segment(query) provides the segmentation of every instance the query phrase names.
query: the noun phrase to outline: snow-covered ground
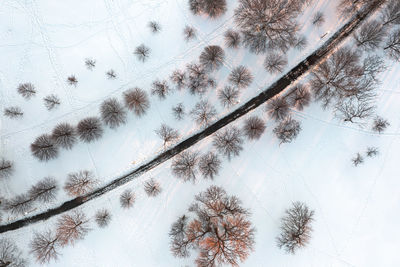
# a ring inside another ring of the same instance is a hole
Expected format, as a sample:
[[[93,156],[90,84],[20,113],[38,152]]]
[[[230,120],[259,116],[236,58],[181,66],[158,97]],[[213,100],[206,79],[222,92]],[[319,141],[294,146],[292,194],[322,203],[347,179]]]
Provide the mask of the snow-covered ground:
[[[252,212],[252,221],[257,230],[255,250],[242,266],[400,266],[398,252],[400,232],[397,226],[400,220],[396,213],[399,200],[396,166],[400,157],[399,126],[399,66],[395,65],[381,76],[383,81],[378,94],[378,114],[388,119],[391,125],[384,134],[377,135],[353,125],[343,125],[333,118],[330,111],[323,111],[316,102],[302,112],[294,112],[293,116],[301,121],[303,130],[293,143],[280,145],[272,132],[275,123],[269,120],[262,107],[252,112],[267,119],[267,131],[258,142],[246,142],[241,156],[223,162],[221,173],[214,181],[198,180],[196,184],[183,183],[171,175],[169,161],[130,183],[84,205],[83,209],[91,217],[101,206],[112,210],[112,221],[106,229],[100,229],[93,223],[91,232],[74,246],[60,250],[62,255],[57,262],[50,262],[50,266],[193,266],[193,258],[182,260],[173,257],[169,250],[168,232],[173,221],[185,212],[196,194],[212,184],[223,186],[229,194],[236,194]],[[14,161],[16,171],[10,179],[0,182],[0,196],[7,198],[26,191],[33,184],[45,176],[54,176],[62,186],[68,173],[84,169],[92,170],[103,184],[136,167],[143,161],[150,159],[162,150],[162,143],[153,131],[163,122],[179,130],[182,136],[188,136],[198,129],[189,116],[179,123],[173,118],[171,107],[182,101],[188,112],[200,98],[192,96],[186,91],[175,91],[163,101],[151,95],[151,107],[146,116],[139,118],[129,113],[127,124],[114,130],[106,129],[102,139],[88,145],[79,142],[71,151],[61,150],[58,158],[47,163],[38,162],[30,153],[29,146],[36,136],[51,131],[58,122],[68,122],[75,124],[81,119],[98,113],[100,103],[111,95],[122,100],[122,92],[137,85],[150,93],[150,84],[156,79],[167,79],[175,68],[182,69],[188,63],[196,61],[204,46],[211,44],[223,45],[223,32],[234,26],[232,16],[236,1],[228,1],[228,12],[221,18],[214,20],[192,16],[188,10],[186,0],[98,1],[1,1],[0,6],[0,51],[3,63],[0,67],[0,109],[17,104],[26,112],[22,120],[11,120],[1,115],[1,128],[0,156]],[[315,210],[314,232],[310,245],[295,255],[288,255],[276,247],[275,237],[279,234],[279,219],[291,201],[304,201]],[[303,34],[307,36],[309,44],[304,51],[288,51],[289,69],[326,40],[344,21],[334,12],[337,1],[315,0],[300,18]],[[255,76],[253,84],[241,94],[241,102],[246,101],[279,77],[267,73],[262,66],[264,57],[250,54],[246,49],[226,50],[225,66],[215,75],[219,88],[223,87],[232,68],[241,64],[249,67]],[[56,218],[3,235],[15,240],[27,255],[29,242],[34,232],[53,227]],[[369,145],[378,147],[381,153],[355,169],[350,160],[357,152],[364,153]],[[133,209],[124,210],[119,207],[119,195],[125,188],[132,188],[138,197]],[[143,182],[153,177],[161,184],[163,192],[156,198],[148,198],[143,191]],[[39,91],[29,102],[17,94],[16,87],[22,82],[32,82]],[[135,47],[143,43],[151,48],[151,58],[145,63],[138,62],[133,53]],[[54,111],[46,111],[42,98],[52,93],[57,94],[63,103]],[[319,29],[311,25],[310,16],[319,9],[325,13],[326,23]],[[198,32],[197,39],[186,43],[181,35],[185,25],[194,26]],[[215,103],[219,116],[231,111],[221,107],[216,98],[216,90],[210,90],[204,97]],[[210,136],[191,149],[203,152],[212,149]],[[159,34],[152,34],[146,24],[151,20],[158,21],[163,28]],[[68,199],[67,195],[60,190],[57,202],[34,210],[31,215]],[[97,64],[93,71],[85,69],[84,60],[89,57],[96,59]],[[79,81],[76,87],[67,85],[66,80],[73,73]],[[119,76],[114,80],[107,80],[105,73],[112,68]],[[14,220],[3,213],[3,223]],[[243,118],[233,124],[241,127]],[[36,266],[34,259],[30,256],[30,265]]]

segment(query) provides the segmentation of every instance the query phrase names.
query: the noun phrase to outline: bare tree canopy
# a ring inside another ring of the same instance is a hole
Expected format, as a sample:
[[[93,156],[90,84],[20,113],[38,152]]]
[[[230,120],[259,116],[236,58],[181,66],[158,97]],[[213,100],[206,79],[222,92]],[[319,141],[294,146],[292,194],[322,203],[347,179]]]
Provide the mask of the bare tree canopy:
[[[198,153],[196,152],[184,151],[174,157],[171,166],[172,172],[176,177],[181,179],[186,182],[186,181],[190,181],[190,180],[194,182],[196,181],[196,177],[198,160]]]
[[[218,99],[219,99],[222,106],[228,108],[232,106],[233,106],[239,102],[239,93],[240,93],[238,89],[234,87],[230,86],[225,86],[224,88],[219,90],[218,93]]]
[[[117,76],[116,72],[112,69],[110,69],[110,70],[106,72],[106,75],[108,79],[115,79]]]
[[[269,52],[264,62],[264,66],[267,71],[272,74],[279,73],[283,72],[284,69],[288,63],[286,57],[276,52]]]
[[[42,100],[44,100],[44,104],[48,111],[52,110],[57,107],[61,104],[60,100],[57,95],[52,94],[47,96]]]
[[[314,215],[314,211],[309,209],[306,204],[299,202],[294,202],[291,208],[285,211],[285,216],[281,220],[281,233],[277,239],[278,247],[280,248],[284,248],[286,252],[294,254],[298,249],[307,245],[311,237],[312,228],[311,225]]]
[[[152,33],[159,33],[161,30],[161,26],[158,22],[154,21],[150,21],[148,24],[148,26],[150,29]]]
[[[318,27],[321,27],[325,21],[325,17],[323,13],[321,11],[317,11],[313,16],[312,20],[312,24]]]
[[[143,90],[139,88],[134,88],[128,90],[124,92],[124,97],[125,105],[129,110],[133,110],[137,116],[141,116],[144,115],[150,106],[150,103],[146,92]]]
[[[20,107],[16,106],[12,106],[12,107],[5,108],[3,114],[8,117],[12,119],[17,118],[22,118],[23,114],[23,112]]]
[[[341,0],[337,8],[338,12],[344,16],[349,16],[356,12],[362,8],[373,2],[375,2],[371,0]]]
[[[217,112],[215,108],[206,100],[201,100],[201,101],[197,103],[190,113],[193,118],[198,125],[207,125],[214,119],[217,114]]]
[[[392,59],[400,62],[400,29],[397,29],[391,33],[390,34],[385,45],[384,49],[388,56]]]
[[[186,85],[189,90],[191,94],[197,94],[201,95],[205,93],[209,87],[212,87],[212,84],[210,84],[210,79],[211,79],[208,75],[203,65],[195,64],[192,63],[187,65],[187,76],[188,80]]]
[[[390,123],[385,119],[381,117],[377,116],[374,119],[372,129],[374,131],[380,133],[384,132],[387,127],[390,126]]]
[[[7,178],[11,176],[14,172],[14,165],[12,161],[2,158],[1,157],[0,164],[0,178]]]
[[[245,123],[243,129],[244,133],[247,138],[251,140],[255,140],[259,139],[264,132],[266,128],[265,123],[262,119],[256,116],[252,116],[245,120]]]
[[[112,129],[116,128],[126,123],[126,118],[127,114],[122,105],[116,98],[109,98],[102,103],[100,107],[101,117],[102,121],[108,126]]]
[[[254,246],[254,236],[255,230],[248,219],[249,215],[249,211],[241,206],[241,201],[235,196],[229,196],[223,188],[215,186],[211,186],[206,191],[199,194],[195,197],[195,202],[190,206],[189,211],[195,215],[192,219],[185,215],[180,217],[172,226],[170,231],[171,245],[171,250],[175,257],[190,257],[189,250],[197,250],[199,253],[195,261],[197,266],[216,266],[228,264],[234,266],[238,266],[239,262],[243,262],[248,257]]]
[[[163,140],[163,146],[165,147],[169,145],[171,143],[179,139],[179,132],[165,124],[162,124],[159,129],[155,131],[158,136]]]
[[[4,237],[0,239],[0,266],[5,267],[23,267],[28,266],[28,262],[23,258],[21,250],[15,245],[15,243],[8,239]]]
[[[193,27],[186,25],[183,31],[183,33],[184,37],[187,42],[191,40],[196,38],[197,34],[197,30]]]
[[[100,119],[96,117],[89,117],[84,119],[83,119],[78,123],[77,128],[77,132],[79,136],[80,140],[81,140],[87,143],[95,141],[101,138],[103,134],[103,130]]]
[[[31,144],[30,148],[31,148],[32,155],[39,159],[41,161],[48,161],[48,160],[56,158],[58,155],[58,149],[51,136],[46,134],[43,134],[35,139],[35,141]]]
[[[296,43],[297,37],[297,33],[300,28],[296,20],[297,17],[301,12],[308,0],[290,0],[286,1],[276,0],[240,0],[238,8],[235,11],[235,21],[242,33],[243,37],[243,44],[252,52],[257,54],[264,53],[269,49],[279,49],[282,51],[286,51]]]
[[[231,29],[229,29],[224,33],[225,45],[229,48],[238,49],[241,43],[241,38],[240,33]]]
[[[275,120],[278,121],[285,119],[288,116],[289,112],[289,105],[285,98],[281,96],[275,96],[274,98],[270,100],[266,107],[266,110],[269,116]]]
[[[30,211],[32,208],[34,199],[33,199],[27,194],[19,194],[21,195],[17,195],[10,199],[4,201],[4,204],[2,204],[4,210],[16,215],[23,215]]]
[[[355,167],[356,167],[364,162],[364,159],[360,153],[358,153],[355,155],[356,156],[352,158],[352,162]]]
[[[95,220],[98,226],[102,228],[106,227],[109,223],[111,219],[111,213],[106,209],[102,209],[98,211],[97,211],[95,216]]]
[[[245,88],[249,86],[252,82],[253,80],[253,76],[249,70],[244,66],[240,65],[232,70],[228,78],[229,82],[235,86],[239,88]]]
[[[40,201],[44,203],[53,202],[56,198],[57,193],[59,189],[56,180],[52,177],[45,177],[45,178],[39,181],[39,182],[32,186],[28,193],[29,197],[32,199]]]
[[[68,177],[66,182],[64,186],[64,190],[71,196],[80,196],[85,194],[93,190],[97,184],[97,182],[94,178],[94,177],[93,173],[87,170],[83,170],[83,171],[76,172],[68,174]]]
[[[216,175],[218,175],[220,167],[221,167],[221,161],[218,156],[218,155],[212,152],[207,152],[207,153],[201,156],[199,160],[199,170],[203,177],[204,178],[213,180]]]
[[[78,240],[83,239],[90,229],[89,226],[89,219],[87,219],[85,214],[82,211],[78,210],[68,214],[64,214],[58,219],[57,224],[57,228],[56,233],[58,241],[62,247],[70,244],[73,245]]]
[[[200,15],[205,14],[209,16],[211,18],[216,18],[222,15],[226,12],[227,9],[226,4],[226,0],[189,0],[189,8],[191,12],[195,15]]]
[[[132,207],[135,202],[135,200],[136,198],[134,193],[129,189],[126,189],[120,196],[120,203],[121,207],[127,209]]]
[[[159,183],[152,178],[144,184],[144,190],[149,197],[154,197],[161,193],[161,187]]]
[[[389,0],[386,6],[382,9],[381,14],[381,20],[383,21],[383,25],[386,26],[393,24],[396,25],[400,25],[400,2],[397,0]]]
[[[180,120],[182,120],[185,114],[185,111],[183,103],[178,103],[177,105],[172,108],[173,116],[174,114],[175,119]]]
[[[59,255],[58,250],[59,243],[58,242],[58,237],[54,233],[49,230],[47,230],[42,233],[35,233],[33,238],[30,244],[30,248],[31,248],[30,252],[33,253],[37,261],[42,264],[48,263],[52,260],[57,260]]]
[[[152,95],[156,95],[158,96],[160,100],[164,100],[166,97],[170,92],[171,91],[169,86],[166,80],[162,80],[162,81],[157,80],[152,83],[152,92],[151,90]]]
[[[148,47],[143,44],[139,45],[141,46],[136,47],[135,51],[134,53],[139,61],[145,62],[149,57],[151,51],[149,47]]]
[[[17,88],[18,93],[23,97],[28,100],[36,94],[36,90],[33,84],[31,83],[22,83],[24,84],[19,84],[19,86]]]
[[[67,83],[70,85],[72,85],[76,87],[78,82],[78,81],[75,75],[72,75],[67,78]]]
[[[301,129],[300,123],[297,121],[289,117],[286,118],[286,119],[282,121],[275,127],[273,131],[277,137],[280,141],[281,145],[283,143],[289,143],[293,141],[297,136],[299,133]]]
[[[243,148],[242,146],[243,142],[242,134],[238,128],[234,126],[230,126],[230,127],[221,130],[216,133],[213,140],[213,145],[217,150],[220,153],[225,156],[229,161],[233,157],[239,155]]]
[[[215,45],[212,45],[205,47],[199,58],[200,63],[204,66],[206,70],[211,71],[217,70],[222,66],[225,56],[225,54],[223,50],[220,46]]]
[[[356,42],[357,46],[367,51],[375,50],[375,49],[379,48],[386,34],[381,22],[377,20],[373,20],[363,24],[359,30],[354,34],[354,38]]]
[[[95,68],[96,64],[96,60],[90,58],[86,58],[88,59],[85,59],[85,66],[86,66],[88,70],[93,70]]]
[[[180,70],[175,70],[170,77],[170,80],[175,84],[177,89],[180,90],[186,86],[186,80],[187,78],[185,72]]]
[[[76,142],[77,142],[76,132],[74,127],[68,123],[59,123],[53,130],[51,137],[55,144],[62,147],[66,149],[71,149]]]
[[[311,94],[309,90],[305,85],[301,84],[297,84],[296,86],[292,88],[288,95],[287,94],[289,104],[300,111],[310,104],[311,100]]]

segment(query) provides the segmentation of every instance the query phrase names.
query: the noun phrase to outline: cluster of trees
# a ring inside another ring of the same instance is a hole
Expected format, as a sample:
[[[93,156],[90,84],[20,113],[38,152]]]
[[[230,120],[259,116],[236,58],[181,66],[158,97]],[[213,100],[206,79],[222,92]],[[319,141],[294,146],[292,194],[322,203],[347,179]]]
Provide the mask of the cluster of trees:
[[[356,153],[356,154],[351,160],[353,165],[356,167],[361,164],[364,163],[364,156],[360,153]],[[371,158],[377,156],[379,153],[379,151],[377,147],[367,147],[365,154],[365,156]]]
[[[224,14],[227,10],[227,7],[226,0],[189,0],[189,8],[191,12],[195,15],[201,15],[203,14],[208,16],[213,19],[219,17]]]
[[[28,266],[28,262],[24,257],[23,259],[22,251],[18,248],[14,242],[6,238],[1,238],[0,241],[0,266],[4,267],[8,266],[13,267],[23,267]]]

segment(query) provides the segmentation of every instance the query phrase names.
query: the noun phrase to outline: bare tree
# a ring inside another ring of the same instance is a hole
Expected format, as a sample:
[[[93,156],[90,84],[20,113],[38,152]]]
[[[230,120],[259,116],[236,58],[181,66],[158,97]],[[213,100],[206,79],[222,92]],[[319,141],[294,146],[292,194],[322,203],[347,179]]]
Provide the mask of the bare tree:
[[[72,245],[78,240],[83,239],[90,229],[89,226],[89,220],[83,212],[79,210],[76,210],[69,214],[64,214],[58,219],[57,224],[57,228],[56,233],[58,241],[61,246],[66,246],[70,244]]]
[[[355,157],[353,159],[352,157],[352,162],[355,167],[356,167],[364,162],[364,159],[360,153],[357,153]]]
[[[341,0],[337,8],[338,12],[344,16],[349,16],[356,12],[370,3],[368,2],[373,2],[375,1],[367,0]]]
[[[164,148],[170,144],[171,143],[179,139],[179,132],[165,124],[162,124],[159,129],[155,131],[158,136],[163,140],[163,144]]]
[[[10,199],[4,201],[3,208],[5,211],[9,211],[13,214],[19,215],[17,214],[23,215],[29,212],[32,208],[34,199],[33,199],[27,194],[19,194],[21,195],[17,195]]]
[[[269,52],[264,62],[264,66],[267,71],[272,74],[276,73],[280,73],[283,72],[284,69],[288,63],[287,59],[282,55],[275,52]]]
[[[0,178],[7,178],[11,176],[14,172],[14,165],[12,161],[1,158],[0,163]]]
[[[47,230],[42,233],[35,233],[33,238],[30,244],[30,248],[31,248],[30,252],[34,254],[37,261],[42,264],[48,263],[52,260],[57,260],[59,255],[58,250],[59,243],[58,236],[49,230]]]
[[[15,243],[8,239],[4,237],[0,239],[0,266],[3,267],[23,267],[27,266],[28,262],[24,259],[21,251],[15,244]]]
[[[51,137],[53,141],[56,145],[60,146],[66,149],[71,149],[73,146],[77,141],[76,132],[74,127],[68,123],[60,123],[53,129]]]
[[[325,21],[325,17],[323,13],[324,12],[318,11],[313,15],[312,22],[312,24],[316,26],[317,27],[321,27]]]
[[[237,156],[238,156],[243,148],[242,146],[243,142],[242,134],[238,128],[234,126],[232,126],[225,129],[223,129],[217,132],[214,137],[213,142],[214,147],[216,148],[218,152],[227,157],[228,160],[231,160],[232,157]]]
[[[281,96],[276,96],[272,99],[271,99],[266,108],[266,110],[269,116],[277,121],[283,120],[284,119],[288,116],[289,110],[289,105],[285,98]]]
[[[287,94],[289,104],[297,109],[301,111],[305,107],[309,105],[311,101],[311,94],[309,90],[305,85],[301,84],[297,84],[296,86],[292,88],[288,95]]]
[[[241,43],[241,37],[239,33],[239,32],[229,29],[224,33],[225,45],[229,48],[238,49]]]
[[[354,38],[356,42],[357,46],[367,51],[371,51],[376,49],[379,48],[386,34],[381,22],[377,20],[371,20],[371,21],[364,23],[360,28],[354,35]]]
[[[150,29],[152,33],[159,33],[161,30],[161,26],[158,22],[154,21],[150,21],[148,24],[148,26]]]
[[[96,117],[90,117],[83,119],[78,123],[77,128],[77,132],[79,137],[81,141],[83,141],[87,143],[100,139],[103,134],[103,130],[100,119]]]
[[[228,78],[230,83],[239,88],[245,88],[249,86],[252,82],[253,80],[253,76],[249,70],[244,66],[240,65],[232,70]]]
[[[150,103],[147,94],[144,90],[141,89],[136,87],[137,88],[130,89],[124,92],[124,97],[125,105],[129,110],[133,110],[137,116],[141,116],[144,115],[150,106]]]
[[[94,69],[96,65],[96,61],[94,59],[88,58],[86,59],[85,60],[85,65],[88,70],[92,70]]]
[[[30,148],[31,148],[32,155],[39,159],[41,161],[48,161],[48,160],[56,158],[58,155],[58,148],[56,144],[54,142],[51,136],[47,134],[43,134],[35,139],[35,141],[31,144]]]
[[[17,88],[18,93],[22,95],[24,98],[29,100],[31,97],[35,96],[36,92],[36,90],[33,84],[31,83],[22,83],[24,84],[19,84],[19,86]]]
[[[191,40],[196,38],[197,34],[197,32],[195,28],[190,26],[186,25],[183,31],[183,33],[184,37],[187,42]]]
[[[378,155],[379,153],[379,151],[377,147],[368,147],[366,153],[368,157],[374,157]]]
[[[196,167],[198,163],[198,152],[197,152],[184,151],[174,157],[171,166],[172,172],[176,177],[181,179],[186,182],[186,181],[190,181],[190,180],[194,182],[196,181],[196,175],[197,171]]]
[[[307,39],[304,35],[300,35],[302,36],[297,37],[294,41],[293,47],[298,50],[301,51],[306,47],[308,43]]]
[[[56,198],[57,193],[59,189],[56,180],[52,177],[46,177],[40,181],[31,187],[31,188],[28,193],[29,197],[32,199],[40,201],[44,203],[53,202]]]
[[[255,140],[259,139],[264,132],[266,127],[265,124],[265,122],[260,118],[256,116],[252,116],[245,120],[245,123],[243,129],[245,136],[250,140]]]
[[[149,57],[151,51],[149,47],[148,47],[143,44],[139,45],[141,46],[136,47],[135,51],[134,53],[139,61],[145,62]]]
[[[78,82],[77,77],[76,79],[75,75],[70,75],[67,79],[67,83],[70,85],[72,85],[76,87]]]
[[[102,121],[108,126],[112,129],[116,128],[126,123],[126,118],[127,114],[121,103],[115,98],[110,98],[102,102],[100,109]]]
[[[212,152],[207,152],[207,153],[201,156],[199,160],[199,170],[202,175],[205,179],[209,178],[209,179],[213,180],[216,175],[218,175],[220,167],[221,167],[221,161],[218,156],[218,155]]]
[[[84,170],[79,172],[69,173],[67,179],[67,180],[64,186],[64,190],[71,196],[79,196],[84,195],[93,190],[97,184],[97,182],[92,172],[90,171]]]
[[[202,65],[196,64],[188,64],[187,67],[187,81],[186,85],[188,88],[191,94],[197,94],[201,95],[205,93],[209,87],[211,87],[210,81],[210,77],[207,75],[206,71]]]
[[[385,45],[384,49],[387,54],[389,57],[390,58],[397,61],[400,61],[400,29],[397,29],[391,33],[390,34]]]
[[[116,79],[117,77],[117,76],[116,72],[112,69],[110,69],[110,70],[106,72],[106,75],[108,79]]]
[[[222,15],[226,12],[227,9],[226,4],[226,0],[189,0],[189,7],[191,11],[194,15],[205,14],[209,16],[211,18],[216,18]]]
[[[264,53],[269,49],[278,49],[286,51],[295,44],[297,37],[297,33],[300,28],[296,20],[297,16],[302,12],[303,8],[308,1],[306,0],[290,0],[286,1],[276,0],[263,1],[257,0],[240,0],[238,8],[236,8],[234,16],[237,25],[241,31],[243,36],[243,44],[252,52],[257,54]]]
[[[122,193],[120,197],[120,201],[121,207],[127,209],[132,207],[135,201],[135,195],[129,188]]]
[[[195,215],[192,219],[186,215],[180,217],[172,226],[169,234],[171,239],[171,250],[175,257],[190,257],[189,250],[194,249],[199,251],[196,261],[196,266],[217,266],[229,264],[233,266],[237,266],[246,259],[253,249],[254,243],[254,234],[255,230],[248,219],[249,215],[249,211],[242,207],[241,201],[235,196],[229,196],[223,188],[215,186],[211,186],[205,191],[197,195],[194,203],[190,206],[189,211]]]
[[[239,101],[239,91],[238,89],[231,86],[225,86],[224,88],[219,90],[218,93],[218,98],[220,101],[222,106],[228,108],[238,103]]]
[[[280,141],[281,145],[283,143],[289,143],[293,141],[297,136],[299,133],[301,129],[300,123],[297,121],[289,117],[286,118],[286,119],[282,121],[275,127],[273,131],[277,137]]]
[[[207,125],[213,120],[217,113],[215,108],[206,100],[201,100],[201,101],[197,103],[190,113],[191,115],[198,125]]]
[[[400,2],[396,0],[389,0],[387,4],[381,11],[381,19],[383,23],[383,26],[396,25],[400,25]]]
[[[387,120],[381,117],[377,116],[374,118],[372,130],[379,133],[385,132],[384,131],[390,124]]]
[[[173,114],[175,118],[175,119],[180,120],[182,120],[185,114],[185,112],[184,108],[183,103],[179,103],[174,107],[172,108]]]
[[[161,193],[161,187],[159,183],[152,178],[144,184],[144,190],[149,197],[154,197]]]
[[[53,95],[49,95],[44,98],[43,97],[45,108],[46,106],[47,110],[52,110],[57,107],[61,104],[60,100],[57,95],[51,94]]]
[[[281,220],[281,233],[277,239],[277,243],[279,248],[284,248],[286,252],[294,254],[298,249],[303,247],[307,245],[311,237],[312,228],[311,224],[314,219],[314,211],[309,209],[306,204],[299,202],[294,202],[291,208],[285,211],[285,216]]]
[[[373,115],[375,110],[375,106],[372,98],[366,99],[362,97],[358,96],[349,96],[336,104],[335,109],[335,116],[344,122],[357,123],[363,125],[363,120]]]
[[[106,227],[109,223],[111,219],[111,213],[106,209],[102,209],[98,211],[97,212],[95,216],[95,220],[98,226],[102,228]]]
[[[20,108],[16,106],[12,106],[4,109],[4,115],[12,119],[17,118],[22,118],[23,114],[23,112]]]
[[[215,45],[211,45],[206,47],[205,47],[199,58],[200,63],[204,66],[206,70],[211,71],[217,70],[222,66],[224,58],[225,58],[225,54],[223,50],[220,46]]]
[[[186,80],[187,78],[185,72],[179,70],[175,70],[171,76],[170,79],[176,86],[177,89],[180,90],[185,87]]]
[[[166,80],[161,80],[163,81],[157,80],[152,83],[152,92],[151,90],[152,95],[157,95],[161,101],[162,100],[166,98],[166,97],[170,92],[171,91],[169,86]]]

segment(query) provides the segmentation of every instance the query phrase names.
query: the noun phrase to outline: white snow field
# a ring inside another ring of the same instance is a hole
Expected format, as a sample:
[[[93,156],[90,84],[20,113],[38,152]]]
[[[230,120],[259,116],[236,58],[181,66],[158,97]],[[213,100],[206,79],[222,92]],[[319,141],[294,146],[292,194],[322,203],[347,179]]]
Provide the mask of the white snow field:
[[[214,44],[224,47],[224,31],[235,27],[232,14],[238,1],[228,0],[228,12],[216,20],[190,14],[186,0],[128,0],[100,1],[2,0],[0,6],[0,109],[11,106],[20,106],[24,112],[23,118],[15,120],[0,115],[0,156],[15,162],[15,171],[12,177],[0,180],[0,197],[7,199],[24,192],[43,177],[54,176],[62,188],[68,173],[86,169],[93,171],[101,186],[126,173],[163,151],[162,142],[154,132],[163,122],[180,131],[181,140],[200,129],[188,114],[182,121],[174,120],[171,107],[182,102],[188,112],[202,98],[214,103],[220,117],[234,110],[239,104],[228,109],[221,106],[216,96],[217,90],[212,88],[202,97],[192,95],[186,90],[175,90],[163,101],[151,95],[151,83],[157,79],[168,79],[174,69],[184,69],[187,63],[196,62],[204,46]],[[113,213],[109,227],[100,230],[92,219],[90,232],[73,246],[60,249],[59,259],[44,266],[193,266],[196,252],[187,259],[174,258],[170,251],[168,233],[173,222],[186,212],[195,195],[213,184],[221,186],[231,195],[237,195],[251,212],[251,220],[256,229],[254,252],[240,266],[386,266],[400,266],[400,237],[398,209],[400,201],[398,173],[400,154],[400,104],[400,65],[387,61],[389,69],[381,75],[382,83],[378,89],[377,114],[387,119],[391,125],[382,135],[371,132],[369,124],[364,126],[343,124],[333,117],[331,110],[323,110],[318,103],[313,103],[302,112],[293,111],[292,116],[301,122],[302,130],[293,143],[280,145],[272,130],[275,124],[267,115],[263,106],[231,124],[242,128],[244,118],[256,114],[267,120],[267,129],[259,141],[245,141],[242,153],[230,161],[224,159],[220,173],[213,181],[198,178],[196,183],[185,183],[173,176],[170,170],[170,160],[134,180],[83,205],[81,209],[91,218],[100,208],[107,208]],[[127,124],[113,130],[105,127],[102,139],[89,144],[79,142],[70,150],[61,150],[58,158],[44,163],[31,156],[30,145],[38,135],[51,132],[57,123],[68,122],[75,125],[83,118],[99,114],[100,102],[112,96],[122,101],[122,93],[132,87],[140,87],[148,92],[151,104],[147,114],[139,119],[129,110]],[[335,12],[338,1],[314,0],[299,19],[302,34],[308,37],[308,45],[303,51],[291,50],[287,53],[289,61],[286,72],[327,40],[346,21]],[[280,218],[293,201],[302,201],[316,211],[311,242],[293,256],[276,247],[276,237],[279,233]],[[263,67],[264,55],[254,55],[244,48],[233,50],[226,48],[224,66],[214,74],[218,89],[226,85],[230,69],[242,64],[250,69],[255,79],[250,87],[242,91],[240,101],[245,102],[278,79],[281,74],[269,75]],[[57,217],[0,235],[14,240],[31,266],[41,266],[29,252],[29,243],[35,232],[54,228]],[[379,148],[379,156],[366,159],[358,168],[352,165],[351,159],[357,152],[364,153],[371,146]],[[128,187],[136,193],[136,201],[133,208],[127,210],[120,208],[119,195]],[[154,198],[147,197],[142,184],[153,177],[161,184],[162,193]],[[71,198],[61,189],[54,203],[37,206],[25,216],[38,214]],[[38,93],[28,101],[18,94],[16,88],[23,82],[33,82]],[[142,43],[152,48],[149,60],[142,64],[132,52]],[[62,105],[49,112],[43,104],[43,98],[50,94],[58,94]],[[189,149],[203,153],[213,149],[211,136]],[[186,43],[182,33],[186,24],[197,29],[197,38]],[[311,17],[317,11],[323,11],[326,20],[321,28],[312,25]],[[159,22],[162,28],[160,33],[152,34],[147,25],[152,20]],[[2,225],[22,218],[2,212]],[[96,67],[89,71],[84,64],[86,58],[96,59]],[[79,79],[76,87],[68,85],[66,81],[71,74]],[[106,74],[112,68],[117,74],[116,80],[107,79]]]

